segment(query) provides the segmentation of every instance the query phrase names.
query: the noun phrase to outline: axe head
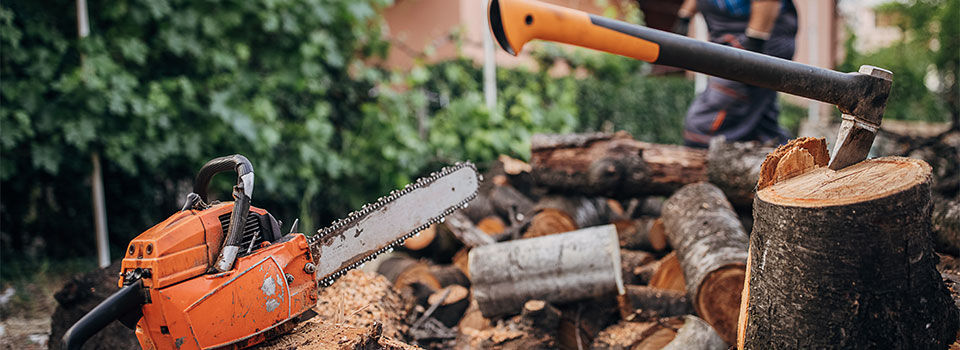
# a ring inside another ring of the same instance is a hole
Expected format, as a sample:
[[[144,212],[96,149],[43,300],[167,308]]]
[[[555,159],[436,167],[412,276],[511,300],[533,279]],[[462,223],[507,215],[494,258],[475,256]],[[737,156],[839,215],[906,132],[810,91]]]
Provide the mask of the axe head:
[[[864,99],[853,111],[843,111],[842,120],[833,154],[829,163],[829,169],[838,170],[857,163],[866,159],[880,125],[892,82],[893,73],[884,69],[868,65],[860,66],[859,73],[873,79],[881,79],[886,83],[873,85],[886,91],[871,91],[872,99]]]

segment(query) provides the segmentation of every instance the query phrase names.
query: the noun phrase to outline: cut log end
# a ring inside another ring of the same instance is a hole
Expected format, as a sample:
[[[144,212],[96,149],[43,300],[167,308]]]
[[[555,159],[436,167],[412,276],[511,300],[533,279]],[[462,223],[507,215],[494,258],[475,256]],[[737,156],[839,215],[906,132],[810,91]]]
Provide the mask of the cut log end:
[[[561,233],[573,231],[577,229],[576,221],[565,212],[561,210],[552,208],[545,208],[535,215],[531,220],[530,226],[525,233],[523,237],[528,238],[538,237],[557,233]]]
[[[404,247],[411,250],[420,250],[428,246],[435,239],[436,235],[436,224],[429,226],[425,229],[417,234],[409,238],[404,241]]]
[[[705,279],[697,296],[696,307],[700,316],[715,328],[726,343],[734,344],[737,336],[739,309],[745,276],[746,267],[742,264],[734,264],[709,273]]]
[[[655,288],[678,291],[686,294],[685,280],[683,270],[678,260],[675,252],[671,252],[665,256],[660,260],[656,270],[650,280],[648,285]]]
[[[910,158],[898,157],[884,157],[867,160],[837,171],[826,168],[818,168],[801,175],[774,184],[759,191],[757,195],[760,200],[777,205],[815,208],[853,204],[890,196],[927,181],[932,168],[924,161]]]

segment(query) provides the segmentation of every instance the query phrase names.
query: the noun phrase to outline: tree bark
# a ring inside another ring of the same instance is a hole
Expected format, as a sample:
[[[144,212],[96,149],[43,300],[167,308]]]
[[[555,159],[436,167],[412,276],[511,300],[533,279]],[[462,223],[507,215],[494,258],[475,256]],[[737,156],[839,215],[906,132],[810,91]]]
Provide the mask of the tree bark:
[[[569,197],[549,196],[541,199],[533,209],[535,213],[523,237],[528,238],[536,237],[550,234],[567,232],[582,228],[606,224],[610,223],[614,218],[618,217],[617,208],[611,207],[611,202],[604,198]],[[621,216],[623,208],[619,208]]]
[[[623,278],[625,283],[630,284],[635,284],[639,283],[633,272],[635,269],[654,261],[657,259],[652,254],[642,251],[637,251],[625,249],[621,249],[620,253]]]
[[[530,300],[525,303],[521,312],[521,316],[528,325],[545,330],[549,332],[555,332],[559,325],[561,314],[560,310],[548,303],[542,300]]]
[[[938,259],[932,248],[930,228],[930,167],[923,161],[908,158],[888,157],[867,160],[837,171],[826,168],[823,161],[776,164],[790,160],[785,157],[764,162],[765,168],[796,168],[792,176],[780,176],[758,192],[754,205],[754,231],[751,237],[749,267],[741,312],[741,333],[737,336],[740,348],[891,348],[942,349],[954,341],[958,327],[958,313],[935,267]],[[795,159],[809,159],[801,153],[825,152],[825,148],[808,151],[794,147]]]
[[[626,290],[627,300],[636,318],[642,320],[647,320],[689,314],[694,312],[692,305],[688,296],[684,293],[679,291],[658,289],[647,286],[633,285],[627,285]]]
[[[613,225],[607,225],[561,234],[512,241],[477,247],[469,252],[469,267],[473,295],[485,317],[489,317],[519,312],[524,302],[531,299],[539,299],[551,302],[565,302],[612,293],[623,293],[619,245]]]
[[[938,251],[956,256],[960,255],[960,202],[954,200],[950,200],[937,196],[933,196],[932,227],[935,240],[935,247]]]
[[[451,285],[432,294],[427,301],[428,305],[439,305],[431,316],[442,323],[447,327],[452,327],[458,324],[470,303],[469,290],[461,285]]]
[[[740,207],[749,207],[752,203],[757,183],[760,173],[760,168],[765,158],[775,148],[762,145],[758,142],[734,142],[728,143],[722,136],[711,139],[707,156],[708,161],[707,174],[709,182],[720,188],[733,205]]]
[[[667,200],[663,209],[663,218],[669,243],[674,247],[685,277],[686,289],[699,315],[708,323],[713,326],[728,344],[736,340],[738,306],[744,278],[747,253],[747,237],[736,214],[720,189],[710,183],[697,183],[685,186]]]
[[[662,349],[665,350],[723,350],[728,348],[728,346],[716,331],[705,321],[693,315],[684,316],[684,324],[677,332],[676,337]]]
[[[495,240],[489,235],[477,228],[467,216],[459,211],[455,211],[446,217],[444,223],[440,225],[439,231],[448,231],[468,248],[495,243]]]
[[[613,134],[600,133],[557,135],[534,135],[531,141],[531,156],[532,176],[537,184],[562,192],[577,193],[618,198],[626,198],[654,194],[669,194],[684,184],[706,179],[706,151],[679,146],[651,144],[634,140],[626,131]]]

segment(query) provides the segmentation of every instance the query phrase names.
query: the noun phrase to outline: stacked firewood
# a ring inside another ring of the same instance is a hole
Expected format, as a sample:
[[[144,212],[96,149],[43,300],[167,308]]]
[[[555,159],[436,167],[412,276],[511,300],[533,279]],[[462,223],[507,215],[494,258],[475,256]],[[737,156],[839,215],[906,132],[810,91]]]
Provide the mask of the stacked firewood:
[[[922,161],[897,157],[878,158],[837,172],[824,168],[828,158],[823,139],[801,138],[777,149],[754,143],[727,143],[717,138],[707,150],[639,142],[626,133],[599,134],[537,135],[533,138],[530,163],[504,156],[489,167],[477,198],[466,207],[405,242],[403,249],[368,263],[367,270],[378,272],[391,288],[391,294],[401,295],[406,304],[380,328],[369,328],[424,348],[487,349],[700,349],[808,347],[937,347],[954,342],[958,322],[957,272],[941,265],[946,286],[937,271],[933,237],[950,240],[956,232],[956,208],[930,200],[929,167]],[[381,305],[387,297],[375,297],[362,303]],[[331,295],[334,303],[352,291]]]

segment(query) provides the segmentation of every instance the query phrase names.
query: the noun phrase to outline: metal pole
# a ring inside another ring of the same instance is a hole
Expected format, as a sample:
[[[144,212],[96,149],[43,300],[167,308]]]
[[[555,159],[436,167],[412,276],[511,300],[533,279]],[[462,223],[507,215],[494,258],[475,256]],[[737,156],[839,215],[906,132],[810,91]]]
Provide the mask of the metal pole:
[[[95,228],[95,233],[98,256],[98,262],[100,267],[106,267],[110,265],[110,260],[109,245],[107,233],[107,224],[102,175],[99,155],[96,151],[91,154],[92,171],[91,174],[91,184],[92,204]],[[76,0],[78,38],[83,39],[89,35],[89,26],[87,5],[85,0]],[[84,58],[81,55],[81,62],[83,62]],[[82,70],[85,66],[81,63]]]
[[[481,34],[483,38],[484,60],[484,68],[483,73],[484,79],[483,84],[485,103],[491,113],[496,113],[497,99],[495,50],[492,35],[489,29],[489,22],[488,16],[482,16],[484,25]],[[483,13],[488,13],[488,1],[481,1]]]

